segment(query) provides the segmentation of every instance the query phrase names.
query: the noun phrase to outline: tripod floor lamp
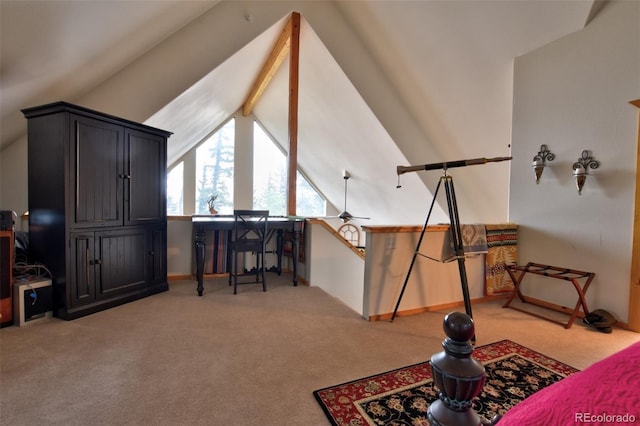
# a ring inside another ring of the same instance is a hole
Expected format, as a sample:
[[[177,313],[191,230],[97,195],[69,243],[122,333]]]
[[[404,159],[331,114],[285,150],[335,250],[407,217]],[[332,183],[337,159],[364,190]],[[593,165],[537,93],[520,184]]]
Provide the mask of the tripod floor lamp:
[[[432,170],[442,170],[443,174],[440,178],[437,185],[420,235],[405,279],[391,319],[393,321],[396,315],[419,252],[440,187],[444,184],[446,196],[448,213],[450,221],[450,233],[452,240],[453,251],[457,260],[466,314],[472,318],[472,311],[469,293],[465,262],[464,249],[454,185],[452,176],[447,173],[449,168],[461,167],[511,160],[512,157],[496,157],[494,158],[482,158],[430,164],[415,166],[397,166],[398,184],[397,188],[401,187],[399,180],[400,175],[408,172],[412,172]]]

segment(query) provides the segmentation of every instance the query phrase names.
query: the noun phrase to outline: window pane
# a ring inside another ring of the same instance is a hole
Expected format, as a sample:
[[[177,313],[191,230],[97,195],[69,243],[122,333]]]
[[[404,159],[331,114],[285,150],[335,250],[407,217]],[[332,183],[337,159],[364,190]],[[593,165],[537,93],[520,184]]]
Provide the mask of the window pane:
[[[198,147],[196,151],[196,214],[209,214],[209,207],[207,201],[212,195],[217,197],[214,203],[215,208],[219,214],[233,214],[234,146],[235,121],[232,119]]]
[[[253,203],[254,209],[268,209],[271,215],[286,215],[287,175],[286,159],[285,155],[257,123],[254,123],[254,159],[253,170],[254,174],[253,181]]]
[[[286,215],[287,189],[287,161],[285,153],[272,140],[257,123],[254,123],[254,162],[253,205],[255,209],[268,209],[271,215]],[[324,216],[326,212],[326,203],[324,199],[298,170],[297,175],[297,188],[296,211],[298,215],[313,216]]]
[[[172,168],[167,175],[167,215],[183,215],[183,178],[184,162],[181,162]]]
[[[297,197],[296,201],[297,207],[296,214],[303,216],[326,216],[326,201],[315,189],[299,171],[297,173]]]

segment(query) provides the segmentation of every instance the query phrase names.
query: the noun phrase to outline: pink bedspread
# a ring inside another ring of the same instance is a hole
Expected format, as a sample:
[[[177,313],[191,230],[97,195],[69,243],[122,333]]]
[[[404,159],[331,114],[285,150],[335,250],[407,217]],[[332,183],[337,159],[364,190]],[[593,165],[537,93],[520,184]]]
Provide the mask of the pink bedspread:
[[[582,371],[567,377],[532,395],[508,411],[498,423],[499,426],[582,425],[640,425],[640,341],[594,364]]]

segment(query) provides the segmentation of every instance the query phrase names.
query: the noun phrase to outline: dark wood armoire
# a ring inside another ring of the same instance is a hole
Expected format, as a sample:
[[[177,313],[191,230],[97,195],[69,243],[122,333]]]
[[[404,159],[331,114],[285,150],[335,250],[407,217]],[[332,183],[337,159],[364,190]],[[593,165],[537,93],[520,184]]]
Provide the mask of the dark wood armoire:
[[[58,102],[22,110],[28,121],[28,174],[29,252],[30,261],[43,264],[52,274],[54,316],[69,320],[167,290],[166,241],[166,151],[169,132],[64,102]]]

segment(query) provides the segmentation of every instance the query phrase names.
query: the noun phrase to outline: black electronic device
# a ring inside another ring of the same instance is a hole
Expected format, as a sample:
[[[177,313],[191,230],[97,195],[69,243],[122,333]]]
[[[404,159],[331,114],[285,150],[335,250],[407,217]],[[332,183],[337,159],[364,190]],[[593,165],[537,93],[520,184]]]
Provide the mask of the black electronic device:
[[[15,223],[16,214],[14,211],[4,210],[0,210],[0,230],[13,230]]]
[[[41,279],[20,281],[14,282],[14,325],[21,327],[29,324],[33,321],[40,319],[52,317],[52,295],[51,279]]]
[[[24,289],[23,299],[24,303],[24,309],[25,321],[29,321],[33,319],[41,318],[52,309],[52,289],[50,285],[36,289]]]

